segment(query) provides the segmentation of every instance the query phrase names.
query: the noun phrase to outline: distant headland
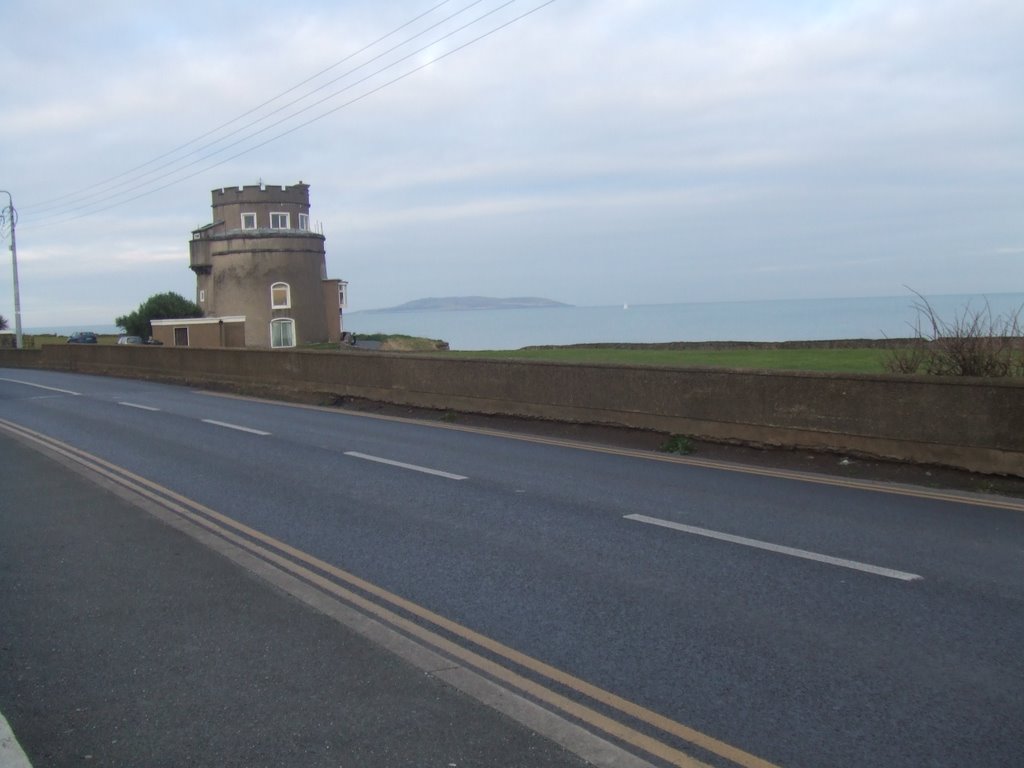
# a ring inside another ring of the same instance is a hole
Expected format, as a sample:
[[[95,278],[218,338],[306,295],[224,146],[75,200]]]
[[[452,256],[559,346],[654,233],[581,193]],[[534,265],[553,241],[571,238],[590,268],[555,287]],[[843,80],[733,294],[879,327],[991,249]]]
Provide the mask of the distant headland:
[[[394,307],[366,310],[368,312],[447,311],[510,309],[567,307],[571,305],[545,298],[529,297],[500,298],[476,296],[446,297],[417,299]]]

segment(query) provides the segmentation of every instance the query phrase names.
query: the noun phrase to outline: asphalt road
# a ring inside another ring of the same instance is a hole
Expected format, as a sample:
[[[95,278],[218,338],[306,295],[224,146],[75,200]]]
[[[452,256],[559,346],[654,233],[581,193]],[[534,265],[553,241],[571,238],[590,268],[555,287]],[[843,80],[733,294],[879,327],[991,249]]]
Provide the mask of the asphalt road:
[[[366,582],[423,627],[444,626],[446,640],[479,650],[531,681],[524,695],[547,704],[547,690],[713,765],[848,766],[1007,766],[1024,760],[1024,508],[1020,502],[706,466],[661,456],[602,450],[307,408],[221,397],[164,385],[48,372],[0,369],[0,419],[49,436],[158,485],[298,553]],[[588,714],[568,714],[591,730],[600,731]],[[630,750],[652,756],[622,737]]]
[[[311,609],[115,495],[0,433],[0,484],[5,492],[0,507],[0,582],[4,597],[4,620],[0,630],[0,706],[35,768],[54,766],[236,766],[246,768],[277,766],[520,766],[524,768],[583,768],[581,759]],[[0,748],[0,768],[23,768],[7,752]]]

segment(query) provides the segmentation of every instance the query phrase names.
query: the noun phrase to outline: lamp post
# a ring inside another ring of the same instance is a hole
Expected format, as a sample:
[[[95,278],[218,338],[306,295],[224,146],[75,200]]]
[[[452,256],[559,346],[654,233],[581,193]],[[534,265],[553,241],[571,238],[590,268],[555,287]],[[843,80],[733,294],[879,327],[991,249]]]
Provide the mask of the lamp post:
[[[10,217],[11,235],[11,244],[10,248],[12,256],[13,281],[15,314],[16,348],[20,349],[23,348],[23,343],[21,319],[20,297],[18,271],[17,267],[15,222],[15,210],[13,206],[13,199],[11,193],[5,190],[0,190],[0,193],[6,194],[9,200],[8,209]]]

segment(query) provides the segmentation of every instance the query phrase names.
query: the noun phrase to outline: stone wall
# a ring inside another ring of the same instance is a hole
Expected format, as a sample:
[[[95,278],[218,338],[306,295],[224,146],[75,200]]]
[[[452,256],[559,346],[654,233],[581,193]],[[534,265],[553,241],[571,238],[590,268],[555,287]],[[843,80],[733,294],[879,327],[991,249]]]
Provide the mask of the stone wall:
[[[944,465],[981,472],[1024,476],[1024,381],[907,376],[798,373],[454,359],[426,355],[74,345],[55,345],[36,350],[0,350],[0,367],[32,367],[159,380],[324,401],[347,396],[412,406],[587,423],[612,424],[717,440],[847,452],[906,461]]]

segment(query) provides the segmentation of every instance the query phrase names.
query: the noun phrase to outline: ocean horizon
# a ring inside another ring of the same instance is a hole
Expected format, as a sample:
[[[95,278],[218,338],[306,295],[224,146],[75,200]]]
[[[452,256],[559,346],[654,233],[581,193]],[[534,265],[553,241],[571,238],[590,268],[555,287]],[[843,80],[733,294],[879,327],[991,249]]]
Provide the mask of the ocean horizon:
[[[913,336],[917,314],[914,296],[875,297],[590,306],[449,310],[363,310],[344,313],[344,329],[357,335],[375,333],[402,334],[443,340],[456,350],[513,349],[529,346],[599,343],[650,343],[694,341],[767,342],[897,338]],[[1019,312],[1024,305],[1024,293],[934,295],[925,298],[944,321],[952,321],[966,309],[983,310],[987,304],[994,318]],[[117,334],[121,330],[112,324],[82,324],[24,327],[23,333],[64,335],[87,329],[101,334]]]
[[[919,315],[915,308],[916,296],[680,303],[601,306],[559,306],[543,308],[405,311],[367,310],[345,313],[344,329],[357,335],[375,333],[402,334],[445,340],[453,350],[510,349],[532,346],[595,343],[650,343],[692,341],[741,341],[762,342],[902,338],[913,336]],[[987,304],[994,318],[1019,312],[1024,304],[1024,293],[942,295],[925,297],[940,317],[949,323],[966,310],[984,310]]]

